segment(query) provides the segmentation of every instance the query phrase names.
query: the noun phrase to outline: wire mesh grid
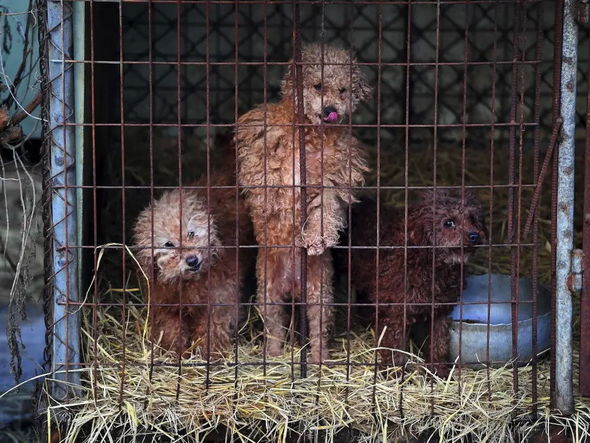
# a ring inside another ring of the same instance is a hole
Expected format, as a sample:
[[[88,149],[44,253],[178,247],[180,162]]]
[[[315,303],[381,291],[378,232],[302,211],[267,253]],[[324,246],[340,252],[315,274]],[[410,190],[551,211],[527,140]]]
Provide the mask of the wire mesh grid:
[[[209,1],[62,1],[64,11],[83,4],[84,26],[75,37],[87,42],[82,57],[66,56],[65,62],[84,67],[83,119],[64,126],[84,129],[83,148],[76,160],[82,182],[65,188],[77,191],[79,237],[64,248],[79,252],[80,300],[65,299],[82,320],[82,362],[54,361],[54,366],[90,369],[81,376],[91,398],[105,400],[100,391],[132,415],[160,401],[182,403],[184,398],[234,399],[238,405],[245,386],[258,377],[266,388],[287,382],[300,406],[317,403],[327,385],[335,387],[332,401],[354,410],[355,376],[367,370],[372,416],[383,404],[381,389],[393,378],[397,389],[386,394],[397,417],[410,416],[417,393],[404,385],[423,375],[421,398],[432,416],[441,416],[437,393],[452,380],[455,389],[479,379],[489,405],[501,402],[494,394],[501,367],[513,419],[535,414],[548,390],[548,362],[539,339],[543,286],[551,284],[550,186],[543,185],[545,151],[557,142],[552,99],[554,2],[465,1]],[[479,353],[469,365],[464,355],[470,307],[479,307],[488,322],[496,308],[507,308],[510,356],[494,360],[495,330],[489,323],[479,332]],[[465,298],[465,279],[478,274],[486,289],[501,283],[497,274],[507,275],[506,299],[494,300],[495,286],[475,302]],[[324,432],[323,425],[360,431],[353,419],[316,418],[313,426],[295,425],[290,432]],[[266,434],[234,410],[221,412],[221,423],[234,431],[227,416],[249,423],[242,435]],[[372,90],[370,99],[357,104],[360,94],[356,69]],[[306,44],[319,43],[319,60],[308,60]],[[449,336],[455,336],[458,359],[447,355]],[[340,47],[342,61],[326,60],[333,46]],[[311,380],[317,389],[296,390],[300,380]],[[210,423],[216,414],[203,405],[204,420]],[[219,341],[226,345],[221,360],[214,355]],[[261,120],[247,118],[253,109],[261,111]],[[526,315],[530,316],[527,333],[520,332]],[[319,244],[304,237],[307,232],[319,236]],[[258,136],[239,135],[259,126]],[[454,324],[444,319],[454,308]],[[530,357],[520,356],[525,341]],[[447,431],[456,439],[466,431]],[[247,143],[262,147],[252,154]],[[326,239],[331,229],[340,237]],[[195,428],[179,420],[181,429]]]

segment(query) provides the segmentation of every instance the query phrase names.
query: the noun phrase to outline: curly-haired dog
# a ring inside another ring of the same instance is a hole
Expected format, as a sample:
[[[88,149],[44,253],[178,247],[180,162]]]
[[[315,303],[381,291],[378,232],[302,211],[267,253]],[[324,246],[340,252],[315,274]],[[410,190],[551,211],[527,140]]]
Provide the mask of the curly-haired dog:
[[[152,320],[151,331],[153,341],[159,341],[162,348],[171,349],[181,354],[191,346],[194,341],[199,341],[204,356],[225,351],[230,347],[232,332],[238,320],[237,315],[241,277],[236,271],[236,261],[239,257],[241,275],[247,266],[243,263],[245,255],[235,247],[236,243],[236,220],[239,220],[240,243],[252,241],[249,217],[240,198],[236,209],[236,192],[230,188],[218,189],[209,189],[209,206],[206,191],[191,189],[176,189],[166,192],[151,205],[141,212],[134,227],[134,239],[139,263],[150,279]],[[228,184],[219,180],[212,180],[217,185]],[[202,179],[197,186],[207,184]]]
[[[317,362],[327,358],[327,331],[332,320],[330,304],[333,299],[332,279],[333,267],[328,248],[337,243],[340,230],[345,226],[345,206],[355,201],[349,188],[363,184],[363,173],[368,170],[363,155],[361,143],[349,134],[348,127],[340,125],[355,109],[360,101],[366,99],[370,90],[353,57],[345,50],[312,44],[302,50],[302,75],[304,120],[304,142],[306,157],[307,217],[301,230],[300,191],[299,132],[296,126],[297,95],[295,91],[295,75],[291,67],[282,81],[282,99],[277,103],[260,105],[240,118],[235,138],[239,155],[239,183],[246,187],[246,199],[252,218],[257,242],[261,246],[257,259],[258,303],[267,333],[267,352],[271,355],[280,355],[287,324],[286,314],[281,303],[286,303],[290,296],[296,298],[300,290],[300,251],[293,246],[304,246],[309,256],[307,270],[307,312],[311,349],[311,360]]]
[[[463,200],[459,194],[440,189],[435,192],[427,191],[422,194],[422,199],[408,209],[407,226],[406,230],[404,214],[382,206],[379,245],[399,247],[379,249],[379,263],[376,269],[376,250],[358,249],[352,251],[352,281],[361,294],[367,296],[370,302],[378,305],[376,332],[378,337],[383,333],[382,347],[406,351],[408,329],[412,323],[426,321],[428,332],[432,331],[431,342],[425,348],[430,362],[437,364],[446,361],[448,352],[448,316],[459,297],[462,284],[461,277],[461,267],[474,251],[474,247],[485,240],[484,223],[481,209],[477,200],[470,192],[466,192]],[[353,245],[363,246],[376,245],[376,217],[375,204],[362,204],[354,212],[351,232]],[[403,352],[395,353],[385,348],[381,353],[383,365],[403,365],[407,359]],[[408,249],[404,254],[405,235],[407,229]],[[442,366],[436,370],[441,374],[446,373],[446,367]]]

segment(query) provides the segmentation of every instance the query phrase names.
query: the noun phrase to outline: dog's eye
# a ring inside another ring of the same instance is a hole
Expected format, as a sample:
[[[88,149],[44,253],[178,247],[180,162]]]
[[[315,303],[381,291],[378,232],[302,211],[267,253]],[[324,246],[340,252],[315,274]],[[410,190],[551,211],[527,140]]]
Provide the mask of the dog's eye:
[[[195,234],[193,231],[189,231],[188,234],[188,238],[190,239],[194,238]]]
[[[455,221],[451,219],[444,221],[444,226],[447,228],[455,228],[456,226]]]
[[[168,241],[163,245],[166,247],[173,248],[175,246],[173,242],[169,241]]]
[[[342,95],[343,94],[347,92],[347,88],[340,88],[339,91]]]
[[[321,91],[322,89],[322,85],[323,84],[319,83],[315,85],[314,84],[314,88],[318,91]]]

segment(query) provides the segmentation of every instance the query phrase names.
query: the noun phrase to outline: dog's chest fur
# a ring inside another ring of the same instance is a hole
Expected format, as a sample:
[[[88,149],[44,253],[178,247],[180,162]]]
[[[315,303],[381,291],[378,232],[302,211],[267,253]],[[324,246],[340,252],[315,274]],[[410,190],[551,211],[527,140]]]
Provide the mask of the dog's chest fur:
[[[240,160],[239,177],[240,185],[245,186],[249,206],[254,213],[254,223],[258,230],[262,229],[261,221],[265,224],[276,218],[275,224],[281,219],[281,233],[272,234],[290,238],[289,225],[293,224],[293,215],[297,226],[300,222],[301,173],[299,128],[293,125],[292,106],[280,102],[255,108],[240,118],[236,136],[236,141]],[[348,185],[359,186],[363,181],[363,174],[367,169],[363,154],[360,150],[361,144],[349,134],[346,127],[314,127],[304,128],[305,165],[308,203],[321,193],[320,186],[325,186],[324,192],[334,192],[334,187],[348,191]],[[337,190],[337,195],[344,195],[344,192]]]

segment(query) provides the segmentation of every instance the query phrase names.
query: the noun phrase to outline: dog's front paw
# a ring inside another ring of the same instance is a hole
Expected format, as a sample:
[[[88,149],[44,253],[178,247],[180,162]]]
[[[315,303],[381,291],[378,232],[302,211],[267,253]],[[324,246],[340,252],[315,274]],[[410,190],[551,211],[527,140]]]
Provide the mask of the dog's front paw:
[[[328,246],[327,243],[324,238],[320,237],[318,237],[308,244],[306,247],[309,255],[320,255],[324,253]]]
[[[306,248],[308,255],[320,255],[325,252],[328,246],[327,242],[325,238],[320,236],[316,236],[312,238],[306,237],[304,236],[301,240],[300,246]]]

